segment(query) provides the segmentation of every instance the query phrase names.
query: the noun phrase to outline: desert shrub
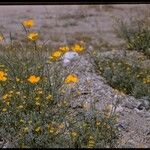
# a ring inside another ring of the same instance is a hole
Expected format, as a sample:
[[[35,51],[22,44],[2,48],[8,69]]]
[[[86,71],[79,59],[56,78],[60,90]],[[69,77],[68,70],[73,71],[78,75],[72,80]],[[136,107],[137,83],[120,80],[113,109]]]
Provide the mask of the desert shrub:
[[[32,33],[31,29],[27,29],[23,26],[25,31],[25,35],[27,37],[22,44],[22,42],[10,40],[12,42],[0,46],[1,51],[0,58],[0,135],[5,139],[12,144],[13,147],[20,148],[26,147],[35,148],[78,148],[87,147],[91,148],[96,147],[115,147],[118,131],[115,125],[116,123],[116,116],[114,112],[112,113],[110,109],[105,109],[103,114],[95,110],[95,108],[88,110],[84,106],[81,111],[71,108],[70,103],[75,93],[68,93],[68,91],[76,85],[79,80],[77,75],[66,71],[61,64],[61,57],[64,53],[69,51],[70,49],[76,52],[80,53],[84,51],[84,47],[79,44],[75,44],[70,46],[59,47],[56,51],[52,51],[50,45],[38,45],[38,33]],[[32,19],[24,23],[31,28],[33,25]],[[90,115],[87,115],[89,110]],[[2,36],[1,40],[3,40]]]
[[[144,53],[149,59],[150,55],[150,33],[149,22],[145,22],[144,20],[131,19],[129,23],[126,22],[122,20],[120,20],[116,23],[118,24],[116,28],[115,29],[118,35],[125,40],[126,44],[126,48],[129,50],[135,50]]]
[[[105,58],[97,57],[94,61],[97,72],[101,74],[106,80],[108,84],[117,89],[120,91],[122,91],[127,94],[135,96],[137,98],[141,98],[146,96],[149,100],[150,98],[150,72],[148,68],[142,68],[135,62],[131,64],[125,59],[113,58],[114,59],[109,58]]]

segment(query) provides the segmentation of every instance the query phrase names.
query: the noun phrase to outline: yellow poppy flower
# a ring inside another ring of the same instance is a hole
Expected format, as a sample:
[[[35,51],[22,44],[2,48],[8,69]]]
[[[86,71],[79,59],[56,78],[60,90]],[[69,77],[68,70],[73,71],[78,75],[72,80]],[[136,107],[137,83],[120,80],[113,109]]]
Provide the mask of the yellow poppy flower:
[[[39,132],[41,129],[41,127],[38,127],[34,130],[37,132]]]
[[[4,108],[3,107],[2,112],[6,112],[7,110],[8,109]]]
[[[73,131],[72,130],[71,135],[74,139],[75,138],[78,136],[77,132]]]
[[[34,41],[38,40],[39,38],[39,34],[35,32],[32,32],[27,35],[29,36],[27,36],[29,40]]]
[[[78,78],[75,74],[71,74],[67,76],[65,80],[65,83],[69,84],[70,83],[77,83],[78,82]]]
[[[52,95],[49,94],[46,98],[46,100],[52,100]]]
[[[0,71],[0,81],[6,81],[7,79],[7,73],[6,73],[2,71]]]
[[[21,109],[25,107],[22,105],[20,105],[16,108]]]
[[[32,19],[28,19],[28,20],[23,21],[23,25],[28,28],[35,26],[34,25],[34,21]]]
[[[20,79],[16,77],[16,81],[19,82],[20,80]]]
[[[30,83],[34,84],[40,81],[40,77],[33,75],[31,76],[27,79]]]
[[[2,96],[2,99],[5,100],[10,96],[7,94],[6,94]]]
[[[87,147],[90,148],[94,148],[95,144],[95,142],[94,137],[90,136],[89,138]]]
[[[24,123],[26,122],[22,119],[20,119],[19,121],[20,123]]]
[[[29,130],[29,129],[30,128],[26,127],[23,129],[26,134]]]
[[[38,102],[35,103],[36,106],[40,106],[41,104]]]
[[[69,51],[69,47],[67,46],[63,46],[65,47],[60,47],[59,50],[63,52],[68,52]]]
[[[76,52],[80,52],[84,51],[84,47],[78,44],[75,44],[75,45],[71,47],[72,51]]]
[[[60,58],[62,54],[62,52],[58,50],[54,52],[53,52],[51,56],[48,58],[51,60],[56,60]]]

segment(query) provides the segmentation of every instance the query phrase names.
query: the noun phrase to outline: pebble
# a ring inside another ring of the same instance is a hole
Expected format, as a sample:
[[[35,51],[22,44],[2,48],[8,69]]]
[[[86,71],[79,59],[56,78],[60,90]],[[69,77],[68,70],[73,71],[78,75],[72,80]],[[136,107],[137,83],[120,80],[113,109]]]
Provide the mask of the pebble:
[[[146,100],[141,100],[141,102],[137,108],[140,110],[141,110],[145,108],[147,110],[149,110],[150,106],[150,102]]]
[[[116,113],[119,113],[123,111],[123,107],[122,106],[118,106],[116,109]]]
[[[63,56],[63,66],[67,66],[71,61],[72,60],[79,57],[78,53],[76,52],[66,52]]]

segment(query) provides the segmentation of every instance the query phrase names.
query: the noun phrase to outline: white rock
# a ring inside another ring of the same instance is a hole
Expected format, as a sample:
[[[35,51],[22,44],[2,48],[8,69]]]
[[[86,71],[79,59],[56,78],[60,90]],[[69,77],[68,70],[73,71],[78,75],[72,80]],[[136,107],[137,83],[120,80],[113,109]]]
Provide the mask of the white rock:
[[[72,60],[73,60],[79,57],[78,53],[76,52],[66,52],[63,56],[63,66],[67,66],[71,61]]]
[[[119,113],[123,111],[123,107],[122,106],[118,106],[116,109],[116,112]]]

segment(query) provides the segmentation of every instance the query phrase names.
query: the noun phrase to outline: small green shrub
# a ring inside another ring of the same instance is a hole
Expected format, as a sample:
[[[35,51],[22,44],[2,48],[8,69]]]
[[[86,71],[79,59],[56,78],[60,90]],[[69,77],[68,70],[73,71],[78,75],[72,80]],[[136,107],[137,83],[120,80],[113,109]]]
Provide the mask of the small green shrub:
[[[125,40],[126,44],[126,48],[129,50],[135,50],[144,53],[149,59],[150,55],[150,32],[149,23],[144,23],[144,21],[142,20],[131,20],[130,23],[127,23],[121,20],[118,21],[118,25],[115,29],[119,36]]]
[[[95,66],[97,71],[104,77],[105,77],[109,85],[113,86],[112,87],[124,92],[124,93],[135,96],[136,98],[140,98],[146,96],[150,99],[150,72],[148,68],[146,69],[142,69],[137,63],[131,64],[128,63],[127,60],[123,59],[113,58],[115,59],[105,58],[99,58],[95,59]]]

